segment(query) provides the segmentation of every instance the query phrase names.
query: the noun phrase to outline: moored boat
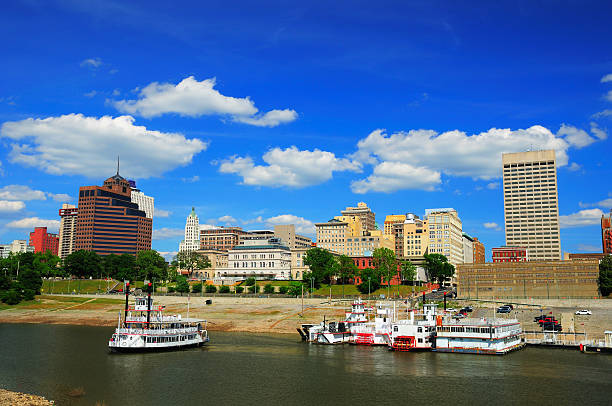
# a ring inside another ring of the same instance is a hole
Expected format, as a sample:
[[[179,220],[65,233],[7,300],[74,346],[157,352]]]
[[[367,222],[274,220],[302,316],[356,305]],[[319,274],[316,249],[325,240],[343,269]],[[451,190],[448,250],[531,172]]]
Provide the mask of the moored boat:
[[[525,345],[522,339],[523,335],[521,326],[518,320],[514,319],[482,318],[478,319],[474,318],[467,318],[469,319],[454,320],[447,322],[437,328],[436,346],[435,352],[450,352],[484,354],[502,355],[521,348]]]

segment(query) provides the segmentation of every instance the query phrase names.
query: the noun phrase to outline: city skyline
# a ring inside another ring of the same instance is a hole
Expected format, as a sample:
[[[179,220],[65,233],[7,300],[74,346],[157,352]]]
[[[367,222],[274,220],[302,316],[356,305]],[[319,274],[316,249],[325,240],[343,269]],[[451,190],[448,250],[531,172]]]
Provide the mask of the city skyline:
[[[121,172],[155,199],[153,249],[174,253],[184,235],[185,219],[194,205],[203,225],[238,225],[246,229],[269,228],[279,224],[295,224],[297,232],[314,238],[314,223],[329,221],[341,209],[363,200],[372,208],[381,229],[386,215],[413,213],[422,216],[427,208],[454,207],[461,217],[464,231],[484,242],[489,261],[491,248],[505,245],[501,153],[555,148],[562,252],[601,252],[600,218],[612,209],[612,190],[608,186],[612,100],[611,28],[596,2],[560,8],[529,4],[520,13],[502,3],[486,13],[453,5],[405,6],[397,10],[367,5],[358,10],[340,2],[324,10],[312,7],[263,14],[245,5],[245,16],[209,9],[149,11],[138,1],[120,9],[102,5],[86,9],[74,3],[52,3],[35,11],[33,4],[17,2],[4,8],[2,29],[7,39],[16,24],[47,40],[51,54],[32,42],[33,36],[16,37],[5,55],[12,62],[0,68],[3,74],[0,123],[0,242],[25,239],[36,226],[47,226],[50,232],[58,232],[61,203],[77,204],[79,185],[99,184],[114,172],[116,155],[121,155]],[[129,19],[136,12],[162,24],[151,26]],[[514,27],[512,39],[495,21],[502,18]],[[56,23],[79,30],[80,36],[55,29]],[[347,25],[336,24],[341,14]],[[562,53],[557,39],[563,38]]]

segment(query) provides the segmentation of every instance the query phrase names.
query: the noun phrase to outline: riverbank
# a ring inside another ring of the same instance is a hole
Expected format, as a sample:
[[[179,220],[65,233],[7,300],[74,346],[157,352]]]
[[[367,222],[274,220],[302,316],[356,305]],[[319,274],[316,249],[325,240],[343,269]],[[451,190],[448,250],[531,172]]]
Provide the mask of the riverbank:
[[[16,392],[0,389],[0,406],[43,406],[54,405],[54,402],[48,400],[44,397]]]

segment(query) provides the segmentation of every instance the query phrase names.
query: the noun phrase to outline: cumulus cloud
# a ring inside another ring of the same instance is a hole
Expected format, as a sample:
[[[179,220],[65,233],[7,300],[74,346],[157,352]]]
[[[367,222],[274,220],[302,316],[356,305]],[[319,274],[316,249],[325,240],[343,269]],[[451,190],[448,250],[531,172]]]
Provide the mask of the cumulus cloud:
[[[491,190],[495,190],[499,188],[500,187],[500,183],[498,182],[491,182],[486,185],[487,189]]]
[[[593,122],[590,123],[591,127],[591,131],[595,137],[596,137],[601,140],[603,140],[607,139],[608,133],[598,127],[597,123]]]
[[[283,214],[277,216],[271,217],[265,220],[266,225],[272,228],[275,225],[286,225],[291,224],[295,225],[296,233],[303,234],[311,236],[315,234],[315,226],[313,222],[302,217],[290,214]]]
[[[16,212],[21,210],[25,208],[25,203],[21,201],[14,201],[0,200],[0,213],[7,213]]]
[[[267,165],[256,165],[250,157],[233,157],[223,162],[218,170],[222,173],[234,173],[242,176],[244,184],[277,187],[284,186],[298,188],[319,184],[331,179],[333,171],[360,171],[360,164],[344,158],[337,158],[333,153],[316,149],[312,151],[306,150],[301,150],[293,146],[285,149],[274,148],[265,153],[262,158]]]
[[[612,117],[612,109],[606,109],[602,111],[594,114],[593,115],[592,117],[595,118],[608,117]]]
[[[97,92],[96,90],[92,90],[92,91],[85,93],[84,94],[85,97],[90,98],[94,98],[92,97],[96,96]]]
[[[78,174],[90,177],[103,177],[113,173],[116,163],[116,156],[123,151],[130,151],[121,161],[121,173],[130,177],[145,178],[156,176],[180,166],[191,163],[193,156],[207,148],[207,144],[198,139],[187,139],[180,133],[166,133],[150,130],[143,126],[134,126],[134,118],[130,116],[120,116],[115,118],[108,116],[98,117],[87,117],[80,113],[42,119],[31,118],[19,121],[5,122],[0,129],[0,136],[16,141],[8,155],[12,162],[39,168],[48,173],[56,175],[71,174]]]
[[[169,262],[172,261],[177,254],[179,252],[175,251],[158,251],[158,252],[165,260]]]
[[[34,200],[46,200],[46,193],[42,191],[38,190],[34,190],[27,186],[23,185],[8,185],[0,188],[0,199],[9,200],[27,201]]]
[[[62,193],[59,194],[49,193],[48,192],[48,196],[52,198],[54,201],[59,202],[68,202],[72,199],[70,195]]]
[[[184,236],[184,229],[162,227],[164,228],[154,229],[152,233],[152,240],[161,240],[180,237]]]
[[[221,223],[233,223],[233,224],[237,223],[237,220],[233,217],[229,215],[225,215],[220,217],[216,220]]]
[[[558,136],[564,136],[566,141],[571,145],[577,148],[585,147],[591,144],[597,140],[592,137],[585,131],[569,125],[563,124],[557,133]]]
[[[605,96],[605,97],[608,101],[612,101],[612,90],[610,90]]]
[[[595,203],[587,203],[579,202],[579,206],[583,208],[588,207],[595,207],[597,206],[605,208],[612,208],[612,198],[608,198]]]
[[[430,191],[434,190],[436,185],[441,184],[440,172],[431,170],[424,167],[416,167],[407,163],[393,162],[382,162],[374,167],[373,174],[364,179],[351,182],[351,188],[354,193],[361,194],[369,192],[381,192],[388,193],[403,189],[418,189]]]
[[[498,231],[502,229],[501,228],[497,223],[493,222],[486,222],[482,225],[487,229],[493,229]]]
[[[559,220],[560,228],[566,228],[587,226],[592,225],[599,224],[602,215],[604,214],[602,210],[598,208],[588,209],[578,211],[578,212],[567,215],[563,215],[559,216]]]
[[[575,162],[573,162],[566,168],[570,171],[577,171],[581,169],[582,168],[581,165],[580,165]]]
[[[612,82],[612,73],[611,73],[602,77],[601,82],[602,83],[608,82]]]
[[[6,228],[27,229],[32,229],[32,230],[36,227],[47,227],[49,231],[53,232],[57,232],[59,228],[60,222],[59,220],[46,219],[42,219],[37,217],[29,217],[16,220],[12,221],[6,224]]]
[[[154,209],[154,217],[159,218],[165,218],[169,217],[172,213],[171,211],[155,208]]]
[[[162,83],[154,82],[141,89],[136,100],[126,100],[112,101],[113,106],[120,111],[148,118],[159,116],[168,113],[174,113],[182,116],[195,117],[206,115],[228,115],[235,121],[258,126],[272,127],[296,120],[298,115],[294,110],[272,110],[264,114],[260,114],[254,103],[249,97],[241,98],[226,96],[214,88],[216,84],[216,78],[212,78],[198,81],[191,75],[175,85],[171,83]]]
[[[200,177],[198,175],[194,175],[194,176],[187,178],[182,178],[182,181],[188,183],[194,183],[200,180]]]
[[[601,245],[583,244],[578,244],[577,247],[579,251],[586,252],[598,252],[602,250],[602,246]]]
[[[96,58],[90,58],[83,60],[80,64],[81,67],[85,67],[92,68],[94,69],[100,67],[102,64],[102,60],[98,57],[94,57]]]

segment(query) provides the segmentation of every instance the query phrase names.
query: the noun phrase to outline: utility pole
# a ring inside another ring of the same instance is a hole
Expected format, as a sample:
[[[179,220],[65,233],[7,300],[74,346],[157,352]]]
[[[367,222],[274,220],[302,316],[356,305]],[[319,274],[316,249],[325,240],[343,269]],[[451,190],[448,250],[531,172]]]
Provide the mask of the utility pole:
[[[303,318],[304,306],[304,285],[302,283],[301,287],[302,289],[301,302],[302,312],[302,316]]]

